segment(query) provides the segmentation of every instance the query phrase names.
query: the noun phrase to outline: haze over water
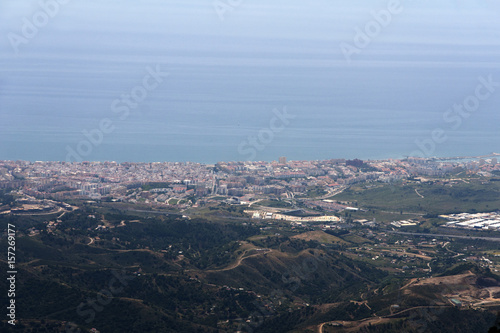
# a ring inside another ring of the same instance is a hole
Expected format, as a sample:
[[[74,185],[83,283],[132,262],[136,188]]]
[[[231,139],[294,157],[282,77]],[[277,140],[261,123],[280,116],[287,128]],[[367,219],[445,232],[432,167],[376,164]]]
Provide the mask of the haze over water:
[[[249,156],[237,147],[262,130],[269,130],[274,109],[286,109],[293,118],[260,150],[256,150],[255,160],[275,160],[281,155],[290,159],[371,158],[403,157],[419,149],[416,140],[432,140],[432,130],[442,128],[447,138],[436,143],[431,156],[457,156],[500,152],[500,85],[468,116],[445,112],[475,93],[480,77],[500,83],[500,3],[496,1],[401,1],[399,12],[371,38],[369,44],[347,59],[340,46],[344,43],[355,46],[356,27],[362,30],[375,18],[370,13],[388,9],[388,1],[313,1],[306,3],[297,0],[243,1],[221,15],[210,0],[174,1],[72,1],[65,4],[26,42],[13,47],[12,33],[22,37],[23,18],[33,22],[33,16],[42,10],[38,1],[1,1],[0,9],[0,159],[47,160],[66,160],[69,146],[73,150],[86,138],[82,132],[99,129],[101,119],[109,119],[114,129],[102,136],[102,143],[94,144],[84,160],[149,161],[191,161],[211,163],[222,160],[246,160]],[[157,66],[168,73],[127,116],[113,110],[113,102],[143,83],[144,77]]]

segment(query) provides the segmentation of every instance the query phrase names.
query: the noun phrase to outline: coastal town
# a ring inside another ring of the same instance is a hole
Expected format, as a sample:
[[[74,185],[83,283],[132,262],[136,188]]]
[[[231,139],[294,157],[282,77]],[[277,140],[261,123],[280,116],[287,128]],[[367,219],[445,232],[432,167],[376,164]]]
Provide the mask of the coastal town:
[[[500,166],[495,153],[487,156],[437,159],[412,158],[379,160],[337,159],[318,161],[295,161],[282,157],[272,162],[221,162],[214,164],[179,162],[136,163],[130,162],[52,162],[0,161],[0,219],[17,223],[19,238],[27,248],[36,244],[45,250],[57,246],[73,255],[82,251],[81,265],[95,264],[86,261],[86,251],[103,250],[103,265],[129,255],[123,265],[138,282],[163,276],[179,279],[218,292],[216,298],[225,300],[225,292],[240,297],[240,306],[260,302],[276,313],[313,309],[321,312],[322,306],[302,291],[288,292],[289,298],[278,299],[288,305],[282,309],[274,305],[276,298],[260,287],[279,281],[298,282],[305,286],[314,283],[321,289],[336,279],[322,280],[322,274],[348,274],[357,291],[366,280],[356,281],[359,272],[389,285],[400,294],[387,294],[377,281],[363,293],[352,292],[343,306],[356,306],[367,312],[362,319],[320,320],[309,328],[323,333],[336,332],[342,329],[357,329],[370,322],[397,320],[396,315],[407,317],[429,302],[428,297],[442,308],[477,312],[483,315],[500,305],[500,284],[496,277],[500,269],[500,253],[498,249],[500,225]],[[200,316],[218,315],[221,319],[211,325],[222,331],[233,331],[254,319],[245,312],[230,314],[210,302],[210,306],[198,308]],[[33,252],[25,265],[35,270],[57,270],[50,261],[37,261],[38,253]],[[290,280],[280,267],[289,267],[296,277]],[[203,249],[205,239],[210,239],[215,245]],[[256,276],[251,278],[239,274],[248,270]],[[305,266],[301,256],[309,260]]]
[[[411,179],[427,183],[429,177],[438,177],[458,170],[465,174],[474,174],[485,177],[491,177],[495,171],[500,171],[500,165],[497,160],[497,153],[485,158],[457,160],[443,160],[416,158],[377,160],[368,161],[339,159],[319,161],[287,161],[286,156],[272,162],[221,162],[213,165],[185,162],[122,163],[112,162],[86,162],[76,163],[56,162],[0,161],[0,188],[13,188],[32,200],[24,203],[26,210],[34,209],[33,200],[51,199],[58,201],[75,198],[86,198],[92,200],[109,200],[134,203],[142,203],[154,206],[165,206],[186,207],[211,201],[225,197],[234,203],[250,203],[255,200],[270,198],[293,198],[308,197],[307,205],[333,212],[349,208],[348,205],[326,199],[354,184],[376,182],[390,183]],[[40,204],[39,209],[50,209],[47,205]],[[464,181],[459,179],[453,180],[442,180],[449,182]]]

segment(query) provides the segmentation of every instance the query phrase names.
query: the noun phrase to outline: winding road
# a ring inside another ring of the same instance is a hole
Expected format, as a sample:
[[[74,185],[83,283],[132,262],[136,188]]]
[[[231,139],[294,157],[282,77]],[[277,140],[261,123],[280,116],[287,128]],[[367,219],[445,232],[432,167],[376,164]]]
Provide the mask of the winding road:
[[[248,249],[250,250],[245,250],[245,252],[234,262],[228,266],[224,268],[211,270],[206,270],[206,272],[218,272],[231,270],[236,268],[240,266],[243,260],[252,257],[268,253],[272,251],[271,249],[267,249],[263,250],[251,255],[245,256],[246,253],[256,249]]]

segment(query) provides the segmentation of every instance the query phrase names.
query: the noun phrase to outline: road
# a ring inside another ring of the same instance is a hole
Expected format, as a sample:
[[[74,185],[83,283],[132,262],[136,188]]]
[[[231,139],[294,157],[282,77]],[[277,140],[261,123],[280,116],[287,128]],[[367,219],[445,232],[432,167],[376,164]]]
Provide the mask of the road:
[[[55,211],[46,212],[28,213],[14,213],[10,212],[14,215],[19,216],[30,216],[47,215],[51,215],[59,213],[64,209],[60,207],[57,207],[59,208]]]
[[[160,211],[148,210],[130,209],[123,209],[120,211],[129,211],[133,212],[146,213],[162,215],[166,215],[179,216],[180,214],[169,212]]]
[[[249,203],[248,207],[251,207],[252,205],[262,201],[264,199],[260,199],[253,201]]]
[[[417,306],[403,310],[399,312],[388,315],[383,317],[384,318],[390,318],[396,316],[398,316],[404,313],[419,309],[425,309],[436,308],[440,309],[445,308],[449,308],[453,306],[449,305],[437,305],[435,306]]]
[[[447,305],[443,306],[440,305],[436,306],[418,306],[406,309],[399,312],[384,316],[382,316],[367,318],[357,321],[351,322],[339,321],[345,326],[350,323],[357,326],[349,326],[349,329],[357,328],[358,329],[364,326],[370,325],[375,325],[381,322],[387,322],[392,318],[408,312],[418,310],[422,311],[422,309],[439,308],[439,309],[444,308],[448,308],[452,306]],[[318,325],[318,333],[323,333],[323,326],[333,321],[329,321]]]
[[[234,262],[228,266],[224,268],[220,269],[208,270],[205,271],[208,272],[215,272],[226,271],[234,269],[241,265],[242,261],[245,259],[256,256],[271,252],[273,250],[267,249],[263,250],[265,251],[260,251],[254,254],[244,257],[247,252],[256,249],[248,249],[250,250],[245,250],[245,252]]]
[[[379,212],[386,213],[394,214],[407,215],[413,215],[422,216],[427,215],[423,213],[407,212],[403,211],[402,214],[400,210],[400,212],[391,211],[379,210]]]
[[[395,231],[387,231],[387,232],[391,233],[407,235],[416,236],[420,236],[436,238],[456,238],[460,239],[477,240],[484,240],[489,241],[500,242],[500,238],[492,237],[484,237],[468,236],[452,235],[442,234],[420,233],[401,232]]]
[[[328,191],[328,193],[322,196],[313,198],[308,198],[306,199],[313,200],[323,200],[331,197],[341,193],[346,189],[349,187],[347,186],[343,186],[336,189]]]

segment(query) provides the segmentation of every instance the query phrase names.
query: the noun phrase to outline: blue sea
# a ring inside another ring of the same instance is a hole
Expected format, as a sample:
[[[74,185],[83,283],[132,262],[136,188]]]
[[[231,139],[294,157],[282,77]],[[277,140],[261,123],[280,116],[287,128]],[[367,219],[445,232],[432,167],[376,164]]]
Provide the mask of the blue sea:
[[[220,17],[210,2],[196,0],[191,2],[150,0],[140,4],[130,1],[105,3],[93,1],[67,3],[32,37],[14,47],[8,36],[23,36],[23,17],[30,21],[41,10],[37,2],[0,4],[0,35],[5,36],[0,43],[0,160],[190,161],[207,163],[242,160],[277,160],[281,155],[293,160],[344,158],[379,159],[409,156],[463,156],[500,152],[500,56],[498,4],[455,1],[433,4],[405,3],[404,8],[362,48],[355,45],[356,32],[374,19],[371,13],[386,10],[386,2],[347,4],[341,1],[304,3],[297,0],[269,2],[243,2]],[[348,61],[340,46],[343,42],[358,48]],[[482,98],[474,105],[477,88],[484,80],[493,82],[493,89],[479,88]],[[150,72],[169,73],[156,79]],[[467,102],[472,111],[459,108]]]

